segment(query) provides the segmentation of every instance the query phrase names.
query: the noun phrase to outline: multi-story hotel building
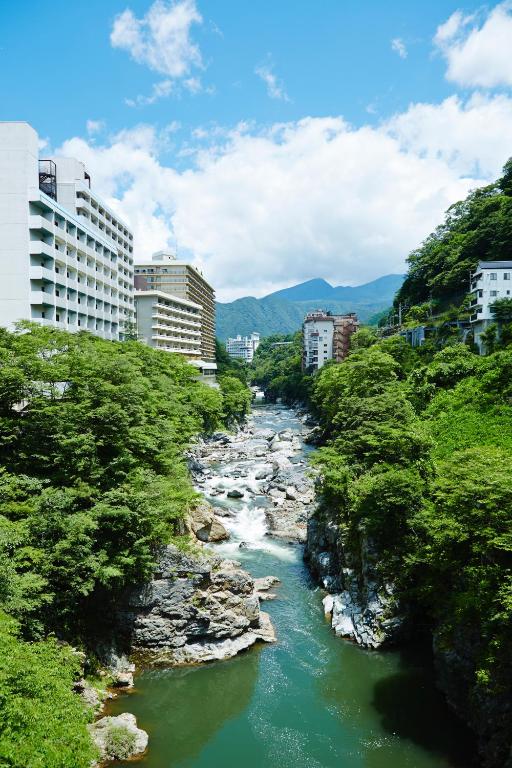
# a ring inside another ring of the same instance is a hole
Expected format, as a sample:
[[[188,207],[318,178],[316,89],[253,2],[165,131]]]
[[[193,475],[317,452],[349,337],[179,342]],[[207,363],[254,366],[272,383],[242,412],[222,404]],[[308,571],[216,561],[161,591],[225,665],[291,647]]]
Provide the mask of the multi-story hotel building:
[[[0,122],[0,326],[11,328],[16,321],[25,319],[71,331],[87,330],[104,338],[117,340],[122,336],[124,324],[132,322],[134,315],[133,282],[133,236],[128,227],[91,189],[91,179],[83,163],[71,158],[39,159],[37,132],[26,122]]]
[[[197,367],[207,382],[213,382],[217,366],[215,360],[215,293],[200,273],[192,265],[176,260],[173,254],[163,251],[153,254],[152,260],[135,266],[137,330],[140,338],[153,347],[184,355]]]
[[[135,265],[135,287],[138,294],[142,291],[160,291],[197,304],[201,306],[201,355],[204,361],[209,362],[215,361],[215,292],[199,271],[191,265],[183,261],[178,261],[172,253],[165,251],[159,251],[153,255],[152,260]]]
[[[241,335],[228,339],[226,343],[226,350],[231,357],[244,360],[249,363],[253,361],[254,354],[258,347],[260,342],[260,334],[254,332],[249,336],[242,337]]]
[[[329,360],[340,362],[347,356],[350,346],[350,336],[360,327],[355,312],[345,315],[333,315],[322,310],[317,310],[306,315],[303,325],[303,369],[318,370]]]

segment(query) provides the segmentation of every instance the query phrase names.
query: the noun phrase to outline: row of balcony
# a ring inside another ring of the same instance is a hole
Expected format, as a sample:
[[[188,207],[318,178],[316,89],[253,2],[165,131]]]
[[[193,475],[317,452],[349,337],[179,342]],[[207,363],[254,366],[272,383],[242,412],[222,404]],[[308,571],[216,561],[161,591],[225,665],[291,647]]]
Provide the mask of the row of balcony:
[[[80,272],[76,277],[72,275],[68,276],[66,267],[62,267],[62,271],[40,266],[30,266],[30,279],[37,280],[44,280],[53,283],[65,284],[75,289],[81,285],[90,287],[99,286],[108,286],[117,290],[119,286],[117,279],[109,277],[94,270],[82,268]],[[93,283],[89,282],[91,280],[95,281]]]
[[[201,338],[201,332],[182,328],[181,326],[175,327],[171,327],[168,325],[154,324],[152,327],[152,331],[162,331],[166,333],[160,335],[164,335],[179,336],[192,341],[196,338]]]
[[[191,319],[198,320],[200,316],[199,312],[191,309],[186,309],[182,308],[178,305],[169,306],[158,302],[154,304],[153,309],[157,309],[165,314],[175,315],[176,313],[182,317]]]
[[[31,319],[39,324],[47,327],[51,327],[72,332],[83,331],[89,331],[93,333],[100,331],[102,338],[110,340],[119,340],[119,334],[117,322],[105,325],[99,321],[96,328],[97,323],[89,321],[78,324],[78,319],[73,319],[69,318],[70,322],[59,320],[52,318],[34,316]]]
[[[196,320],[192,320],[182,316],[178,317],[174,317],[171,315],[164,315],[161,313],[154,313],[151,318],[155,321],[162,321],[166,324],[173,324],[182,325],[193,328],[201,329],[201,323]]]
[[[162,345],[158,344],[156,347],[157,349],[173,353],[184,355],[188,357],[194,357],[199,358],[200,354],[199,350],[195,349],[187,348],[183,348],[174,346]]]
[[[91,205],[90,202],[82,198],[77,198],[76,205],[78,215],[81,216],[94,226],[103,234],[126,249],[126,251],[131,252],[132,247],[129,242],[118,234],[119,230],[114,231],[105,223],[103,228],[99,225],[98,210]],[[90,215],[84,216],[79,212],[84,210]],[[98,223],[92,220],[92,217],[97,218]]]
[[[115,274],[119,273],[117,266],[117,262],[107,261],[102,257],[100,261],[94,261],[98,257],[98,253],[89,248],[79,251],[73,251],[68,254],[66,250],[59,248],[53,244],[40,240],[31,240],[29,243],[29,253],[35,256],[39,256],[52,259],[57,259],[63,262],[68,263],[75,269],[80,268],[95,272],[103,272],[107,262],[111,272],[113,264],[115,268]],[[89,258],[93,259],[93,265],[87,263],[88,254],[84,250],[90,251]]]
[[[200,347],[200,340],[193,339],[183,338],[179,336],[174,336],[170,334],[153,334],[151,338],[153,341],[160,342],[174,342],[180,344],[185,344],[195,347]]]
[[[66,231],[63,227],[56,225],[53,221],[48,219],[41,215],[30,214],[29,217],[29,229],[38,231],[42,231],[52,235],[62,242],[70,245],[77,250],[82,250],[94,254],[98,254],[105,255],[96,247],[98,246],[109,254],[111,259],[117,257],[117,252],[113,250],[111,245],[105,238],[105,242],[95,241],[98,245],[93,248],[84,240],[78,238],[78,236]],[[87,234],[83,235],[91,240],[95,239],[90,235]]]
[[[96,198],[91,195],[88,188],[82,188],[77,196],[77,200],[85,201],[94,212],[105,218],[105,220],[111,224],[114,229],[125,236],[127,239],[132,240],[133,236],[122,222],[118,220],[112,212],[101,205]]]

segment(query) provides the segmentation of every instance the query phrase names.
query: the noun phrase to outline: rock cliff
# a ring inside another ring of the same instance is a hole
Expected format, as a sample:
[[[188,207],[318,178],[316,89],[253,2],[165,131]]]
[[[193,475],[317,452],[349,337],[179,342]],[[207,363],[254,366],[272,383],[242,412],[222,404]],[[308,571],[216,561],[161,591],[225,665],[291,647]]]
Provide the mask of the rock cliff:
[[[348,544],[340,526],[333,521],[330,513],[320,504],[310,517],[308,521],[305,555],[313,574],[329,593],[324,602],[325,613],[331,617],[332,626],[337,635],[349,638],[365,648],[378,648],[395,640],[399,634],[402,624],[394,597],[392,584],[384,583],[377,573],[376,564],[377,555],[368,539],[361,535],[357,550]]]
[[[125,596],[122,607],[118,612],[118,625],[126,645],[145,662],[162,665],[176,665],[204,662],[229,658],[259,641],[271,642],[275,639],[273,629],[267,614],[261,611],[253,579],[234,561],[226,560],[202,553],[182,551],[170,544],[160,554],[158,568],[150,582],[133,588]]]

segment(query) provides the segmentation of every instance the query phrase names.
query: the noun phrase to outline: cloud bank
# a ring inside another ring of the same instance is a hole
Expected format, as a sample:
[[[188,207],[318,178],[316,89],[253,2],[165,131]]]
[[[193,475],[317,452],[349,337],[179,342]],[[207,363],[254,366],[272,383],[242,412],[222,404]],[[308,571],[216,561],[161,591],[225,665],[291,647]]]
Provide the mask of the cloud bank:
[[[192,166],[180,172],[161,160],[176,126],[160,131],[144,125],[119,133],[102,145],[76,136],[63,144],[59,152],[84,159],[92,175],[96,190],[135,228],[137,256],[142,257],[178,240],[181,253],[193,256],[225,301],[245,294],[262,295],[274,289],[319,275],[338,283],[361,283],[386,273],[404,271],[405,257],[441,220],[446,207],[465,196],[469,190],[496,177],[511,151],[512,99],[502,95],[475,95],[465,100],[453,96],[437,105],[416,103],[379,126],[352,127],[340,117],[308,118],[259,130],[244,123],[231,131],[215,130],[210,138],[204,131],[188,145]]]

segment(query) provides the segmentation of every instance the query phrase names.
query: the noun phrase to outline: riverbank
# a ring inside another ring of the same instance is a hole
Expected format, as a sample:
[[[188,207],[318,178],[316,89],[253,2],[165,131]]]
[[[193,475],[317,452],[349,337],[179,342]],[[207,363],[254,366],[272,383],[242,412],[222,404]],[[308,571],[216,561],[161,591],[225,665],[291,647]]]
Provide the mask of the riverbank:
[[[423,650],[368,652],[335,636],[324,616],[322,601],[326,593],[314,585],[303,561],[302,544],[268,534],[271,515],[279,506],[268,493],[259,493],[271,478],[260,478],[254,486],[257,465],[265,464],[265,456],[254,455],[260,448],[252,443],[251,455],[239,444],[263,438],[250,433],[252,429],[276,432],[291,431],[295,450],[286,459],[291,463],[285,470],[302,473],[307,480],[309,448],[303,444],[304,426],[293,411],[279,406],[255,406],[249,427],[221,448],[225,456],[197,457],[206,466],[203,486],[231,538],[210,546],[218,557],[238,559],[255,580],[272,574],[280,581],[271,588],[276,598],[264,602],[276,631],[277,643],[256,646],[228,661],[173,669],[144,669],[135,677],[135,689],[128,699],[121,697],[109,704],[109,713],[116,714],[128,707],[150,736],[150,747],[140,764],[148,768],[209,768],[213,765],[283,768],[469,768],[473,756],[470,739],[434,687],[428,654]],[[226,495],[235,483],[253,486],[239,498]],[[208,452],[219,452],[218,440],[212,442]],[[220,484],[228,486],[218,494]]]

